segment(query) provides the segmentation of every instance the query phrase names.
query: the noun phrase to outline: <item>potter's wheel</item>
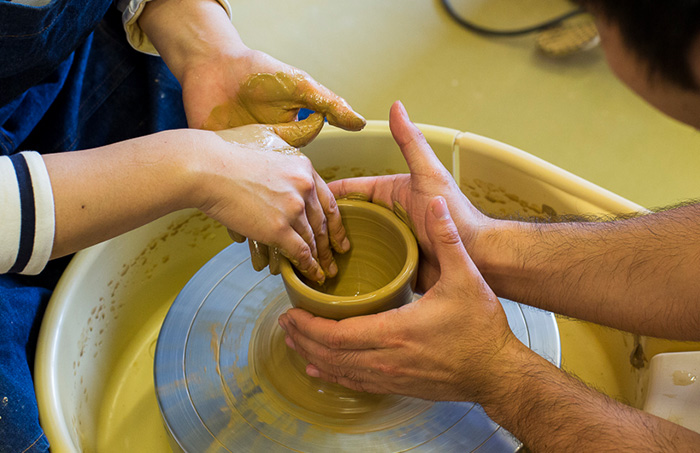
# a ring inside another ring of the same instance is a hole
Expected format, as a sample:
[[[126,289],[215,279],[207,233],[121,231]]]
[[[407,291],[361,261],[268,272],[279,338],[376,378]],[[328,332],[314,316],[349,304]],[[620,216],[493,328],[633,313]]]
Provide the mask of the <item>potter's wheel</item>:
[[[281,277],[253,271],[247,244],[233,244],[209,261],[187,284],[173,303],[160,332],[155,357],[155,379],[157,398],[175,451],[199,452],[352,451],[435,451],[448,452],[485,451],[504,452],[518,450],[520,443],[488,418],[480,407],[472,403],[432,402],[398,396],[361,394],[305,376],[303,359],[284,346],[283,333],[277,324],[277,316],[290,307]],[[559,334],[552,314],[502,299],[511,329],[521,341],[558,366],[560,362]]]

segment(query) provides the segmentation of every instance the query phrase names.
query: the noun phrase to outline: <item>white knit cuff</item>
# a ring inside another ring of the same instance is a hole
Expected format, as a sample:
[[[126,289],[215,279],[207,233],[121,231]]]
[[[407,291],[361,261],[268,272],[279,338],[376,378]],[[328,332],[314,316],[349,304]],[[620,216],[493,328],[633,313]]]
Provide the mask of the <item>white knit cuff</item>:
[[[119,0],[117,4],[119,10],[123,11],[122,16],[122,20],[128,42],[134,49],[147,54],[156,56],[159,54],[150,40],[138,25],[138,19],[142,12],[144,7],[149,0]],[[216,0],[225,10],[230,19],[232,18],[231,8],[228,0]]]
[[[0,158],[0,203],[5,215],[0,225],[0,273],[16,273],[35,275],[42,271],[49,260],[53,246],[55,231],[55,214],[53,193],[47,169],[40,154],[33,151],[25,151],[9,157],[5,156]]]

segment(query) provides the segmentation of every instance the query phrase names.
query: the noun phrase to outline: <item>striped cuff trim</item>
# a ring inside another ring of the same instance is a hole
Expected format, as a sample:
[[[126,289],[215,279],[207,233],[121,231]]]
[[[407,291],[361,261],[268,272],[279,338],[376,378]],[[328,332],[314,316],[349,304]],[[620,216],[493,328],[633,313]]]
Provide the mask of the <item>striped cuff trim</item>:
[[[19,199],[19,190],[16,179],[16,174],[13,165],[8,156],[0,156],[0,212],[3,216],[0,220],[0,274],[6,273],[15,262],[17,250],[20,238],[21,222],[21,213]]]
[[[55,215],[53,194],[48,173],[43,158],[36,152],[26,151],[12,156],[0,156],[0,206],[2,210],[2,222],[0,222],[0,273],[18,273],[32,275],[40,273],[50,259],[55,233]]]
[[[19,187],[21,218],[21,225],[19,246],[16,261],[9,271],[11,273],[20,273],[24,271],[33,253],[36,222],[36,213],[32,181],[27,162],[22,153],[10,156],[16,175]]]
[[[36,152],[24,152],[31,176],[33,188],[36,219],[34,246],[32,257],[22,273],[27,274],[36,274],[42,271],[48,262],[52,253],[55,234],[55,208],[52,188],[47,169],[42,156]]]

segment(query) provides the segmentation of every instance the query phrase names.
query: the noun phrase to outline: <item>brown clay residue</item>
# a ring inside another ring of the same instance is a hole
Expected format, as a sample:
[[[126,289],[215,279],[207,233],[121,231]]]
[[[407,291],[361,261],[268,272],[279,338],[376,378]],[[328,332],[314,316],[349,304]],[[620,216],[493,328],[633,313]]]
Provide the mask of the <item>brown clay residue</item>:
[[[289,113],[284,114],[278,103],[269,103],[272,101],[292,103],[292,99],[299,97],[296,92],[304,86],[304,75],[300,72],[280,72],[272,73],[259,73],[251,75],[240,87],[239,98],[241,102],[251,114],[252,119],[259,123],[280,123],[290,121]],[[301,107],[289,105],[289,110]]]
[[[326,183],[338,179],[337,176],[338,171],[340,171],[340,166],[334,166],[328,167],[321,169],[317,170],[317,172]]]
[[[269,247],[266,245],[254,240],[248,240],[251,257],[251,262],[254,269],[259,272],[265,268],[269,263]]]
[[[215,107],[201,128],[215,131],[250,125],[270,125],[265,127],[272,130],[293,147],[303,147],[317,136],[324,124],[324,114],[334,110],[332,104],[310,85],[306,75],[297,71],[290,72],[264,73],[253,74],[239,86],[237,97]],[[300,107],[314,105],[319,111],[303,121],[295,121]],[[357,117],[348,120],[354,124],[354,130],[360,130],[364,125],[364,119]]]
[[[168,239],[174,236],[185,234],[192,238],[192,247],[200,247],[203,241],[215,239],[223,227],[199,211],[191,216],[171,222],[160,236],[151,240],[136,256],[124,263],[116,272],[116,276],[108,281],[104,290],[109,293],[109,302],[106,295],[99,297],[98,302],[91,309],[77,342],[78,360],[73,362],[73,375],[78,376],[81,372],[81,358],[86,357],[96,358],[103,345],[105,334],[110,328],[110,322],[117,319],[125,302],[123,294],[132,284],[144,278],[150,278],[158,267],[169,260],[170,255],[165,255],[161,258],[158,254]],[[83,387],[76,378],[75,385],[77,390],[78,386]]]
[[[470,181],[463,177],[460,181],[460,188],[473,204],[488,214],[500,217],[506,217],[515,214],[528,217],[539,217],[554,220],[559,216],[554,208],[546,204],[533,203],[507,190],[502,186],[476,178]]]
[[[216,367],[216,371],[217,375],[221,376],[220,363],[220,331],[222,327],[220,323],[214,323],[210,325],[210,330],[211,338],[210,345],[211,351],[214,356],[214,359]]]
[[[350,192],[352,193],[348,193],[339,199],[341,199],[355,201],[359,201],[368,202],[370,201],[369,196],[363,193],[357,192]]]
[[[394,200],[393,207],[393,211],[401,221],[407,225],[410,229],[414,236],[416,235],[416,229],[414,224],[404,207],[398,202]]]

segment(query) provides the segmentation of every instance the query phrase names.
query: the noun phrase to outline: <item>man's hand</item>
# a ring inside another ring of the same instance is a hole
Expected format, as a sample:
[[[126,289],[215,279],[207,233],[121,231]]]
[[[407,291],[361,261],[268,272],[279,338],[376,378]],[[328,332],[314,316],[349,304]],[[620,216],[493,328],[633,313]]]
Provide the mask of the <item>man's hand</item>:
[[[334,321],[314,316],[300,309],[292,309],[280,317],[280,324],[287,333],[287,344],[308,360],[307,374],[360,391],[400,394],[428,399],[481,401],[518,341],[509,329],[505,314],[497,298],[481,277],[466,251],[443,198],[437,197],[429,201],[425,218],[425,230],[441,269],[439,281],[419,300],[403,307],[374,315]]]
[[[308,158],[277,135],[289,125],[260,125],[256,124],[215,132],[222,139],[207,145],[207,150],[215,159],[206,171],[203,186],[208,188],[202,210],[228,227],[235,239],[245,236],[249,238],[254,267],[259,271],[267,265],[268,246],[272,247],[271,272],[276,271],[274,259],[278,251],[292,262],[308,278],[322,283],[326,276],[335,276],[337,269],[332,250],[342,253],[350,248],[334,197],[322,179],[313,168]],[[316,121],[318,118],[308,118],[304,123]]]
[[[442,164],[429,146],[419,129],[411,122],[403,105],[398,101],[391,107],[390,118],[390,126],[393,137],[399,146],[410,170],[410,174],[404,174],[375,177],[353,178],[331,182],[329,186],[337,198],[355,194],[361,194],[373,202],[396,208],[398,203],[408,215],[408,220],[418,240],[422,254],[418,277],[417,290],[422,292],[430,288],[438,279],[440,270],[435,253],[427,236],[424,219],[428,203],[433,197],[440,195],[444,197],[464,243],[469,251],[481,227],[494,221],[477,211],[460,190],[452,176]]]
[[[533,451],[552,452],[585,451],[697,451],[700,434],[623,404],[595,391],[557,368],[519,342],[508,328],[506,317],[496,297],[481,277],[463,246],[443,200],[438,198],[429,203],[430,213],[426,214],[426,229],[442,271],[438,282],[419,300],[403,307],[374,315],[335,321],[314,317],[301,309],[291,309],[280,317],[279,323],[287,333],[286,342],[309,362],[305,371],[310,375],[360,391],[399,394],[433,400],[470,401],[479,403],[490,417],[522,441]]]

